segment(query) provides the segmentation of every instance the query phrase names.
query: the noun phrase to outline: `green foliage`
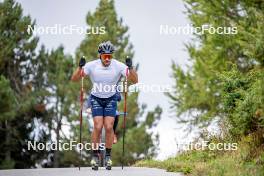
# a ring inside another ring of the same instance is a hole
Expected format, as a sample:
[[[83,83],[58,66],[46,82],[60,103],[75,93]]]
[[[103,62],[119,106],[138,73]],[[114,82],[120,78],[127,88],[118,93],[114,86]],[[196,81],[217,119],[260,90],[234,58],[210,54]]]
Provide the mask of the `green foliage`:
[[[173,103],[173,107],[179,116],[184,114],[189,116],[183,119],[179,118],[180,122],[188,123],[192,125],[197,125],[201,127],[208,126],[212,121],[216,119],[220,122],[229,122],[227,127],[233,135],[244,134],[263,128],[263,105],[264,96],[262,88],[263,82],[263,61],[264,55],[263,50],[264,42],[263,37],[264,23],[263,2],[251,1],[221,1],[185,0],[187,9],[187,13],[194,27],[200,27],[203,25],[210,25],[214,27],[233,27],[237,28],[237,34],[211,34],[207,32],[200,34],[195,34],[194,42],[186,45],[191,58],[192,65],[186,72],[174,63],[172,66],[173,72],[173,76],[176,82],[175,91],[168,95]]]
[[[179,116],[178,121],[201,127],[205,127],[215,120],[219,122],[219,127],[223,135],[220,137],[222,141],[234,140],[240,143],[238,151],[230,152],[223,152],[197,151],[193,150],[188,152],[179,154],[177,157],[172,159],[175,166],[175,171],[179,171],[183,168],[190,167],[191,175],[263,175],[263,166],[261,165],[263,149],[264,91],[263,87],[264,83],[264,65],[263,61],[264,57],[263,49],[264,45],[263,35],[264,25],[264,3],[261,1],[233,1],[229,0],[221,1],[189,0],[185,0],[187,9],[187,14],[194,27],[200,27],[204,25],[210,25],[214,27],[233,27],[237,28],[237,34],[231,34],[227,35],[219,34],[211,34],[207,32],[200,34],[195,34],[194,40],[190,43],[186,45],[191,59],[192,65],[186,72],[179,66],[173,63],[172,68],[176,85],[173,93],[168,94],[172,102],[173,107]],[[162,162],[163,168],[170,170],[169,164],[170,159]],[[206,134],[202,132],[203,137]]]
[[[15,113],[14,109],[15,107],[15,98],[13,90],[10,87],[9,81],[4,77],[5,76],[0,75],[0,88],[1,86],[0,93],[0,98],[1,96],[0,103],[0,113],[1,111],[0,121],[5,122],[3,121],[11,119],[14,117]]]
[[[0,67],[1,75],[0,79],[1,91],[0,90],[1,98],[0,102],[1,108],[0,120],[1,126],[0,160],[0,168],[29,168],[34,167],[38,164],[42,164],[45,158],[48,162],[42,166],[49,167],[53,165],[59,166],[59,155],[50,151],[36,151],[27,149],[27,141],[47,142],[51,142],[51,133],[61,134],[62,119],[69,116],[69,119],[76,119],[76,115],[71,110],[70,106],[75,103],[76,95],[73,95],[74,85],[69,82],[71,73],[70,68],[72,68],[72,57],[64,54],[63,47],[54,50],[49,53],[43,45],[37,55],[35,50],[39,39],[26,32],[29,25],[33,26],[36,22],[31,22],[30,16],[23,16],[21,5],[12,0],[6,0],[0,3]],[[57,141],[66,137],[57,135]],[[53,159],[54,163],[50,160]]]
[[[113,0],[100,0],[99,4],[94,13],[88,12],[86,19],[87,25],[91,27],[105,27],[106,34],[96,35],[89,35],[82,41],[80,46],[77,50],[77,54],[76,55],[78,59],[82,56],[86,56],[88,60],[93,60],[98,57],[98,46],[101,42],[110,40],[114,44],[116,48],[116,52],[114,54],[114,58],[121,61],[125,61],[126,56],[133,57],[132,44],[129,42],[128,27],[123,24],[122,19],[118,19],[115,9]]]
[[[34,167],[34,164],[38,162],[40,158],[45,157],[46,153],[45,152],[39,153],[35,151],[28,151],[27,148],[26,142],[32,139],[31,133],[35,130],[35,122],[41,119],[41,117],[34,108],[35,100],[32,85],[30,78],[34,77],[34,70],[31,63],[35,57],[35,49],[39,40],[26,32],[28,25],[34,25],[29,16],[23,16],[21,5],[11,0],[6,0],[0,3],[0,51],[1,95],[1,107],[0,124],[1,128],[0,136],[1,140],[0,147],[0,168],[25,168]],[[47,137],[43,129],[39,129],[39,134],[44,134],[37,139],[42,142]]]
[[[15,167],[15,161],[13,160],[4,160],[1,164],[0,169],[11,169]]]
[[[253,136],[247,136],[241,140],[238,144],[238,150],[232,151],[203,150],[193,150],[185,151],[180,153],[175,157],[170,158],[163,161],[147,160],[142,160],[136,163],[135,166],[144,167],[152,167],[164,169],[171,172],[181,172],[188,175],[200,176],[201,175],[210,175],[237,176],[244,175],[242,176],[254,175],[259,176],[264,174],[262,159],[264,151],[262,146],[256,148],[252,147],[255,146],[257,141],[254,141]],[[219,143],[224,141],[213,139],[214,143]],[[253,157],[249,156],[255,153],[259,153]]]
[[[40,60],[38,64],[46,65],[45,70],[39,70],[41,74],[44,71],[44,75],[47,75],[45,79],[46,84],[41,88],[46,91],[43,95],[43,101],[50,107],[47,111],[49,120],[48,119],[50,133],[53,132],[56,134],[56,141],[52,141],[58,143],[59,140],[68,141],[70,140],[64,133],[62,129],[65,122],[69,124],[74,130],[77,124],[72,124],[71,122],[75,121],[79,118],[76,114],[77,108],[72,108],[78,106],[79,102],[80,101],[76,101],[77,94],[80,92],[75,90],[78,86],[71,82],[70,79],[72,73],[73,67],[73,60],[71,56],[64,54],[64,48],[61,46],[54,50],[49,53],[47,58]],[[53,158],[54,158],[52,163],[53,167],[65,166],[63,162],[64,161],[64,157],[68,157],[66,151],[61,152],[56,150],[53,152]],[[70,155],[74,153],[78,156],[77,152],[71,152],[70,151]],[[43,61],[43,63],[40,62]]]
[[[263,83],[263,71],[256,70],[252,70],[244,74],[240,72],[235,68],[229,72],[225,72],[221,75],[222,81],[222,92],[223,110],[226,114],[226,116],[229,120],[231,127],[231,131],[233,135],[241,135],[248,134],[263,128],[263,122],[264,118],[263,113],[264,106],[263,105],[264,100]]]

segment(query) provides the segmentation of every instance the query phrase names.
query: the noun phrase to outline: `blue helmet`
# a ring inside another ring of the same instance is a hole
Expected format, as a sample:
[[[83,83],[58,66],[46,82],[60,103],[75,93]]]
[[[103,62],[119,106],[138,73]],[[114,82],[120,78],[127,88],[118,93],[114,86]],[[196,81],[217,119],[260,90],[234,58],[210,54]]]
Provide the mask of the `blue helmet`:
[[[109,41],[105,42],[104,42],[100,44],[99,43],[98,52],[100,54],[112,54],[115,50],[114,45]]]

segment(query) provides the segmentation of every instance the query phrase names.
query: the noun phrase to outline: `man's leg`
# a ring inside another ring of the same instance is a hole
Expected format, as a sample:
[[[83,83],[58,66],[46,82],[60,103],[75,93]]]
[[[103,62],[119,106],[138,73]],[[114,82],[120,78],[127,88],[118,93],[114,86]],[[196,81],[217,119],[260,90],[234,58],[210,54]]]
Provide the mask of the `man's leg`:
[[[100,141],[100,136],[102,131],[103,125],[103,116],[96,116],[93,118],[94,126],[92,134],[92,138],[93,148],[91,149],[95,150],[98,150],[99,145]]]
[[[106,157],[105,155],[106,159],[106,169],[110,170],[112,165],[111,156],[111,152],[113,141],[113,137],[114,133],[113,128],[114,121],[114,117],[108,116],[107,115],[104,119],[104,125],[106,137]]]
[[[110,116],[108,116],[104,118],[104,126],[106,133],[106,148],[112,148],[113,138],[114,131],[113,128],[115,118]]]
[[[94,128],[92,134],[92,158],[91,163],[93,171],[94,170],[98,170],[99,164],[99,151],[100,135],[102,130],[103,124],[103,116],[95,116],[93,119],[94,124]]]
[[[105,106],[104,111],[104,116],[105,114],[104,121],[104,125],[106,137],[106,153],[105,158],[106,168],[107,170],[111,170],[112,163],[111,158],[111,152],[113,141],[113,137],[114,131],[113,129],[114,121],[116,114],[117,106],[117,102],[115,96],[114,96],[109,100],[108,98],[108,101]]]
[[[103,124],[103,107],[101,106],[100,99],[96,99],[95,97],[91,96],[91,105],[92,113],[93,117],[94,127],[92,134],[92,158],[91,163],[93,171],[94,170],[98,170],[99,164],[99,151],[100,135],[102,130]]]

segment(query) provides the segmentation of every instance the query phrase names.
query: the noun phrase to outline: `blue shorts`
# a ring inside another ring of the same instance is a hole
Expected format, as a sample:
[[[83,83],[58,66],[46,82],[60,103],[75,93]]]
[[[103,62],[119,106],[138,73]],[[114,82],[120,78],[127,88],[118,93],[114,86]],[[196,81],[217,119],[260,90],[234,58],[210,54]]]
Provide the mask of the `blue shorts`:
[[[93,95],[91,95],[91,105],[92,115],[93,117],[98,116],[102,116],[104,117],[109,116],[114,117],[116,116],[117,106],[117,100],[116,95],[114,95],[108,98],[99,98]]]

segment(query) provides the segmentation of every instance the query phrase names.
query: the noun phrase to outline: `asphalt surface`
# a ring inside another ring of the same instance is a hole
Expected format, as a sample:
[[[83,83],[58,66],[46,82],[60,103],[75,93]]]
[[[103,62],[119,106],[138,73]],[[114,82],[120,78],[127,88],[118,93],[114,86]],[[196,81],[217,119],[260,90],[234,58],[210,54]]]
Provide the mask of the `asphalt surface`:
[[[120,167],[113,167],[111,171],[106,170],[103,168],[101,168],[97,171],[93,171],[91,168],[87,167],[82,167],[80,171],[76,168],[56,168],[34,169],[22,169],[4,170],[0,170],[0,176],[183,176],[183,174],[177,173],[167,172],[164,170],[152,168],[127,167],[125,167],[123,171]]]

